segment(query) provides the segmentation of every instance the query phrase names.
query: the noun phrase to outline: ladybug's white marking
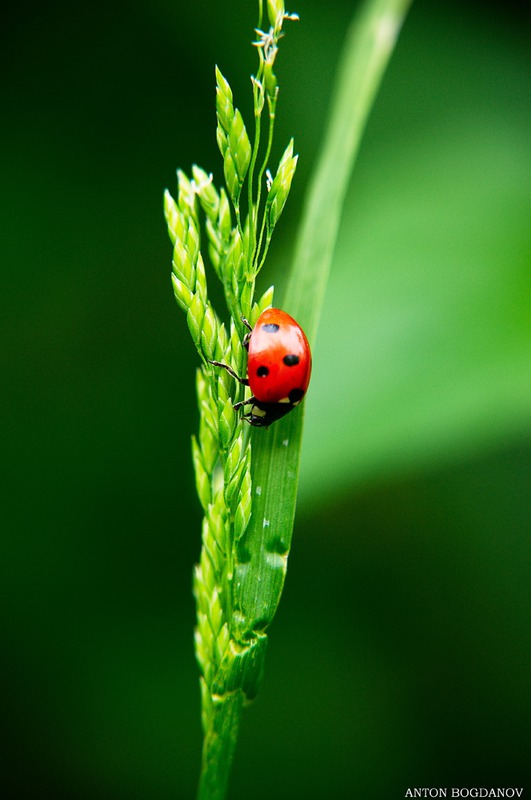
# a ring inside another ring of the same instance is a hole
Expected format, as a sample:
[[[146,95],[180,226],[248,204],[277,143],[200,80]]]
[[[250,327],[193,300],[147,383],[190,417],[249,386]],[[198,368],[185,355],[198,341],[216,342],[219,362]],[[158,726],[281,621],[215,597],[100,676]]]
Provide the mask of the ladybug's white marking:
[[[284,397],[277,402],[282,403],[289,403],[291,402],[289,397]]]

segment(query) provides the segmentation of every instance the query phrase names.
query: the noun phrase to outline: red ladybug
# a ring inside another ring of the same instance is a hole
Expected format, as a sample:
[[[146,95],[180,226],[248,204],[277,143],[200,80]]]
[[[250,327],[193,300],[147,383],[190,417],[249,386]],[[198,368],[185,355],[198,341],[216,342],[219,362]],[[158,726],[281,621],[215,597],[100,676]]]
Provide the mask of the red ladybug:
[[[248,349],[247,379],[240,378],[228,365],[214,361],[209,362],[225,369],[242,384],[250,386],[253,396],[236,404],[235,409],[250,405],[250,411],[241,417],[255,427],[265,427],[284,416],[299,404],[307,390],[310,379],[312,362],[310,346],[302,329],[294,319],[284,311],[274,308],[268,308],[260,316],[252,329],[247,320],[243,320],[250,332],[245,337],[244,344]]]

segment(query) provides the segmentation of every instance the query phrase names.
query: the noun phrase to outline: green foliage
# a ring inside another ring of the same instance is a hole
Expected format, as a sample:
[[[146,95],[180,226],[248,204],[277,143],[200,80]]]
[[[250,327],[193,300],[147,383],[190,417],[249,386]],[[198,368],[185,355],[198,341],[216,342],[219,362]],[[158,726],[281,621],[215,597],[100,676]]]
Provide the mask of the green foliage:
[[[253,322],[273,300],[272,288],[254,303],[255,279],[265,259],[273,231],[279,219],[288,196],[297,161],[291,140],[272,179],[268,167],[273,137],[274,113],[278,89],[272,69],[285,17],[282,1],[267,5],[272,27],[266,32],[258,30],[259,69],[252,81],[255,117],[255,137],[252,145],[241,112],[234,106],[232,89],[220,70],[216,68],[217,141],[223,161],[226,189],[217,190],[207,172],[193,165],[191,180],[179,169],[177,200],[165,192],[164,207],[170,238],[173,244],[172,279],[176,300],[185,313],[190,334],[203,363],[197,375],[197,394],[200,413],[199,434],[191,439],[197,493],[204,513],[201,557],[194,574],[194,593],[197,605],[196,654],[201,674],[202,719],[204,735],[203,766],[199,793],[202,798],[224,797],[237,734],[239,714],[243,701],[255,697],[263,667],[266,642],[264,631],[277,604],[262,600],[260,605],[273,610],[256,622],[256,614],[248,615],[241,599],[242,573],[253,569],[269,573],[269,551],[244,538],[252,514],[251,445],[233,406],[243,395],[242,387],[227,371],[211,365],[212,360],[228,365],[235,374],[245,375],[246,359],[243,344],[244,318]],[[204,216],[209,258],[222,285],[231,317],[229,333],[209,300],[204,262],[201,250],[201,211]],[[269,113],[267,143],[262,154],[260,147],[261,116],[266,106]],[[271,585],[265,580],[259,595],[267,598]],[[246,209],[240,202],[246,180],[248,187]]]
[[[197,492],[204,512],[201,558],[194,575],[194,592],[197,604],[196,653],[201,672],[202,715],[204,736],[203,763],[199,795],[202,799],[224,796],[237,735],[239,712],[243,702],[255,696],[263,669],[267,628],[275,613],[283,587],[293,528],[303,415],[290,415],[275,426],[274,432],[252,434],[257,460],[251,459],[251,442],[242,430],[233,406],[243,392],[229,372],[211,367],[211,361],[226,363],[235,374],[244,374],[243,317],[253,321],[272,300],[272,289],[254,304],[255,278],[263,265],[275,227],[284,209],[297,163],[290,140],[273,178],[268,168],[273,136],[278,87],[273,67],[286,14],[281,0],[268,0],[267,9],[271,29],[258,32],[259,70],[252,80],[256,134],[252,145],[241,114],[235,106],[229,82],[216,67],[217,142],[223,161],[226,190],[217,191],[207,173],[194,165],[192,181],[180,170],[177,201],[165,194],[165,215],[174,249],[172,278],[177,301],[186,313],[189,330],[203,362],[196,385],[201,416],[199,434],[191,440]],[[303,312],[315,328],[335,240],[344,193],[364,123],[408,4],[407,0],[371,0],[365,7],[347,43],[341,81],[327,141],[302,231],[288,305],[294,313]],[[205,216],[210,259],[223,288],[231,319],[230,337],[209,301],[200,242],[199,204]],[[264,155],[260,154],[261,117],[268,107],[268,136]],[[246,211],[240,204],[245,181],[248,186]],[[227,194],[234,210],[234,224]]]

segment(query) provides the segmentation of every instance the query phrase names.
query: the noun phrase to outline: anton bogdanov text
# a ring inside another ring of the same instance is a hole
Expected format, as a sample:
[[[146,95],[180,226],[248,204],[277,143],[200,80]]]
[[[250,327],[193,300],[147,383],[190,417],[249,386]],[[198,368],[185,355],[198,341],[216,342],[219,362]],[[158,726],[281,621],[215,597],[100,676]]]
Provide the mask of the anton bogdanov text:
[[[408,788],[405,793],[404,797],[409,798],[514,798],[519,798],[524,797],[523,792],[523,788],[491,788],[479,787],[475,788],[457,787],[434,787],[430,788]]]

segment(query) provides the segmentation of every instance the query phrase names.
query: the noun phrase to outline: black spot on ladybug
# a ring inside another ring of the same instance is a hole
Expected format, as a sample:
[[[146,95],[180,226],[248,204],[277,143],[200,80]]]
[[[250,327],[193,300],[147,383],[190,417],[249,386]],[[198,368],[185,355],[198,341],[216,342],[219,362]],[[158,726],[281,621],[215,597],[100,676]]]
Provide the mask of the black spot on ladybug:
[[[258,377],[265,377],[269,374],[269,370],[267,366],[261,366],[257,368],[256,373]]]
[[[290,403],[295,404],[299,402],[301,400],[305,393],[304,391],[298,388],[291,390],[289,394],[289,399]]]
[[[276,333],[279,329],[279,325],[274,323],[268,323],[261,326],[263,331],[270,333]]]
[[[293,354],[289,354],[283,357],[283,363],[287,366],[289,367],[294,366],[298,364],[300,359],[297,355]]]

